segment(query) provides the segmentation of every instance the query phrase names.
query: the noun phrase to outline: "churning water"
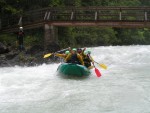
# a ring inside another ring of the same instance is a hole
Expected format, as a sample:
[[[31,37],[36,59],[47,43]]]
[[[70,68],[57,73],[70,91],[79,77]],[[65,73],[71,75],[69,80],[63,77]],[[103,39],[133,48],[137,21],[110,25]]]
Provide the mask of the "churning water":
[[[92,52],[92,55],[97,62],[106,64],[109,69],[105,70],[98,68],[102,74],[101,78],[97,78],[93,69],[91,74],[88,78],[80,79],[66,79],[56,76],[56,71],[59,64],[55,64],[43,65],[36,67],[12,67],[0,68],[0,113],[150,113],[150,46],[112,46],[108,47],[101,47],[91,48]]]

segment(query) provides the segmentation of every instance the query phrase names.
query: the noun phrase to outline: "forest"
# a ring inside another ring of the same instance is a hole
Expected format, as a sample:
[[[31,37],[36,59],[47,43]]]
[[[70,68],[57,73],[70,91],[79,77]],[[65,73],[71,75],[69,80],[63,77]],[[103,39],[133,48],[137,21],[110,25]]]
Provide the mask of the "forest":
[[[107,27],[109,28],[93,27],[58,27],[58,42],[61,48],[62,47],[75,46],[79,47],[90,46],[99,46],[120,45],[138,45],[136,44],[143,45],[149,45],[150,43],[150,29],[148,28],[136,28],[132,29],[124,28],[115,28]],[[71,6],[76,7],[85,6],[150,6],[150,1],[148,0],[0,0],[0,16],[2,16],[6,14],[19,14],[30,10],[48,7],[60,7]],[[41,42],[43,42],[43,37],[44,37],[42,28],[38,28],[40,29],[26,30],[25,45],[28,46],[42,44]],[[9,43],[13,43],[16,39],[16,35],[14,34],[1,34],[0,37],[0,41],[2,42]]]

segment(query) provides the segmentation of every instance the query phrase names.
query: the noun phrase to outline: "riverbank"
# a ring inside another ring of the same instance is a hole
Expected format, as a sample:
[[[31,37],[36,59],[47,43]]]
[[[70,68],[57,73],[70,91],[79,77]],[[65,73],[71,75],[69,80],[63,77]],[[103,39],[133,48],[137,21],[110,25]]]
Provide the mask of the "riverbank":
[[[53,55],[48,58],[43,58],[44,54],[48,54],[47,53],[52,51],[56,51],[59,49],[55,47],[54,48],[50,48],[49,51],[44,51],[44,48],[38,45],[36,45],[32,47],[31,48],[26,50],[20,51],[16,48],[14,48],[9,45],[4,45],[4,44],[0,42],[0,67],[11,67],[16,65],[21,66],[35,66],[40,65],[44,63],[58,62],[58,58],[54,57]]]

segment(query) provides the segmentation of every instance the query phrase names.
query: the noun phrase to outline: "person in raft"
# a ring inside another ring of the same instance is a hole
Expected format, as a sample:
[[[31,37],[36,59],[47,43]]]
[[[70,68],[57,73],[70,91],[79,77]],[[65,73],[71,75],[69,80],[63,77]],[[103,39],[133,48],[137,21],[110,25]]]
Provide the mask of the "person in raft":
[[[82,48],[78,48],[77,51],[82,57],[84,56],[84,52],[86,49],[87,48],[80,49]]]
[[[54,53],[55,56],[65,59],[70,52],[68,51],[64,51],[66,52],[62,54],[56,53]]]
[[[78,49],[74,48],[71,50],[71,54],[70,52],[65,59],[66,63],[72,63],[77,64],[84,65],[83,59],[82,58],[80,54],[76,52],[78,51],[76,50]]]
[[[83,49],[79,48],[77,50],[77,54],[78,52],[81,56],[82,54],[82,50]]]
[[[84,50],[84,55],[82,56],[83,58],[84,64],[87,68],[91,67],[91,62],[94,66],[94,61],[90,54],[91,54],[91,51],[90,50],[86,50],[85,52]]]

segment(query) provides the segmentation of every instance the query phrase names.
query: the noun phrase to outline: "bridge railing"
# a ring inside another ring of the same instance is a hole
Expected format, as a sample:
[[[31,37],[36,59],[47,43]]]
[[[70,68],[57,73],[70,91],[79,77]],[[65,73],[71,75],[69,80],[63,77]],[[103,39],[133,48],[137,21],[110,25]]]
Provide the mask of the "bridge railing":
[[[26,12],[21,15],[9,15],[1,17],[1,28],[3,29],[7,29],[20,26],[33,25],[33,26],[38,24],[39,25],[43,25],[43,23],[50,22],[54,22],[61,21],[65,22],[72,21],[79,21],[83,22],[90,21],[112,21],[122,21],[122,22],[126,21],[130,22],[131,21],[137,22],[140,21],[149,22],[150,20],[150,7],[54,7],[49,7],[51,8],[47,8],[30,11]]]
[[[146,8],[137,8],[139,7],[133,8],[126,7],[120,8],[116,8],[109,7],[105,8],[75,8],[69,9],[65,8],[61,10],[57,9],[58,10],[54,9],[54,10],[52,9],[46,10],[51,14],[49,19],[48,17],[47,20],[52,21],[74,21],[72,20],[77,21],[115,21],[113,20],[120,21],[149,21],[150,19],[150,8],[144,7]]]

